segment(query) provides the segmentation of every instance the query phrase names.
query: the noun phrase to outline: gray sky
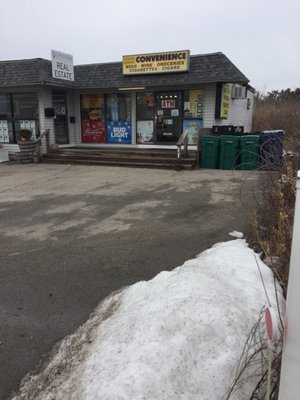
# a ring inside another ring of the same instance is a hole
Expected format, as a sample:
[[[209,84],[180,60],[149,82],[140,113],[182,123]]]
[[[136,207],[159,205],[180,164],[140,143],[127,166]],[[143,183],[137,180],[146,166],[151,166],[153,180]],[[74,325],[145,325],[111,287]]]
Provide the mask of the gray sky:
[[[0,28],[0,59],[5,60],[41,57],[51,59],[51,48],[74,55],[74,64],[82,64],[115,61],[121,61],[122,55],[188,49],[194,54],[208,53],[221,51],[250,79],[250,83],[258,90],[265,92],[270,90],[300,87],[300,0],[147,0],[53,0],[49,1],[37,0],[0,0],[1,23]]]

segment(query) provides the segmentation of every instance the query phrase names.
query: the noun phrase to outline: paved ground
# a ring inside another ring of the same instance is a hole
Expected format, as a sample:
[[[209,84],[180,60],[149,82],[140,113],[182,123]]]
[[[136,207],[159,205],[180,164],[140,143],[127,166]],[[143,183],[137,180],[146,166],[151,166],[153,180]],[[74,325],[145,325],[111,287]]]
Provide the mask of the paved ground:
[[[228,232],[235,229],[244,231],[248,225],[248,210],[240,202],[241,197],[247,205],[252,206],[252,192],[256,187],[256,172],[208,171],[173,171],[103,167],[59,165],[34,165],[0,164],[0,372],[0,399],[6,399],[18,386],[22,377],[46,358],[53,345],[85,321],[101,299],[120,287],[151,278],[164,269],[172,269],[217,242],[230,239]]]

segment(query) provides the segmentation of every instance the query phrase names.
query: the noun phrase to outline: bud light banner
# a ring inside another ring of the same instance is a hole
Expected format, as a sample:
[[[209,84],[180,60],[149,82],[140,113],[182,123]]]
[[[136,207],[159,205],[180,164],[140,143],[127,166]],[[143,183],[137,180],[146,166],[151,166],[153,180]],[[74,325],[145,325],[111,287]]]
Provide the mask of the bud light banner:
[[[129,122],[121,121],[115,122],[117,121],[109,121],[107,124],[107,143],[131,144],[131,123]]]

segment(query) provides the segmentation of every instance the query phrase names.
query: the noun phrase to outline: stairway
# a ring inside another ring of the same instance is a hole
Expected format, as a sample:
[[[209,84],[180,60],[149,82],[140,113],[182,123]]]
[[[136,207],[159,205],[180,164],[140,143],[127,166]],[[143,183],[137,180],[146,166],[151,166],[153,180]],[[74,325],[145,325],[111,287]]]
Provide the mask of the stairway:
[[[65,163],[72,164],[95,165],[120,166],[147,168],[155,168],[174,169],[178,170],[183,169],[190,169],[197,168],[196,155],[196,151],[190,151],[188,156],[184,157],[180,160],[177,159],[177,153],[176,149],[137,149],[87,148],[73,147],[75,148],[61,148],[59,151],[50,153],[43,155],[42,160],[43,163]]]

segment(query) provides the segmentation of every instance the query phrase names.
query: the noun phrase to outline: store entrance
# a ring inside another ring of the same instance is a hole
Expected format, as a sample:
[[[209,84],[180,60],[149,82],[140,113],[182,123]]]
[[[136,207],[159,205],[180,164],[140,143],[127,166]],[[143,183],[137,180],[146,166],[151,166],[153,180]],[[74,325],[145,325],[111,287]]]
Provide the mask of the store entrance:
[[[54,124],[55,138],[56,144],[68,144],[69,142],[68,128],[67,105],[66,92],[62,91],[53,91],[53,105],[55,117],[54,120]]]
[[[176,143],[182,133],[182,96],[181,92],[158,92],[154,95],[156,95],[155,123],[156,143]]]

